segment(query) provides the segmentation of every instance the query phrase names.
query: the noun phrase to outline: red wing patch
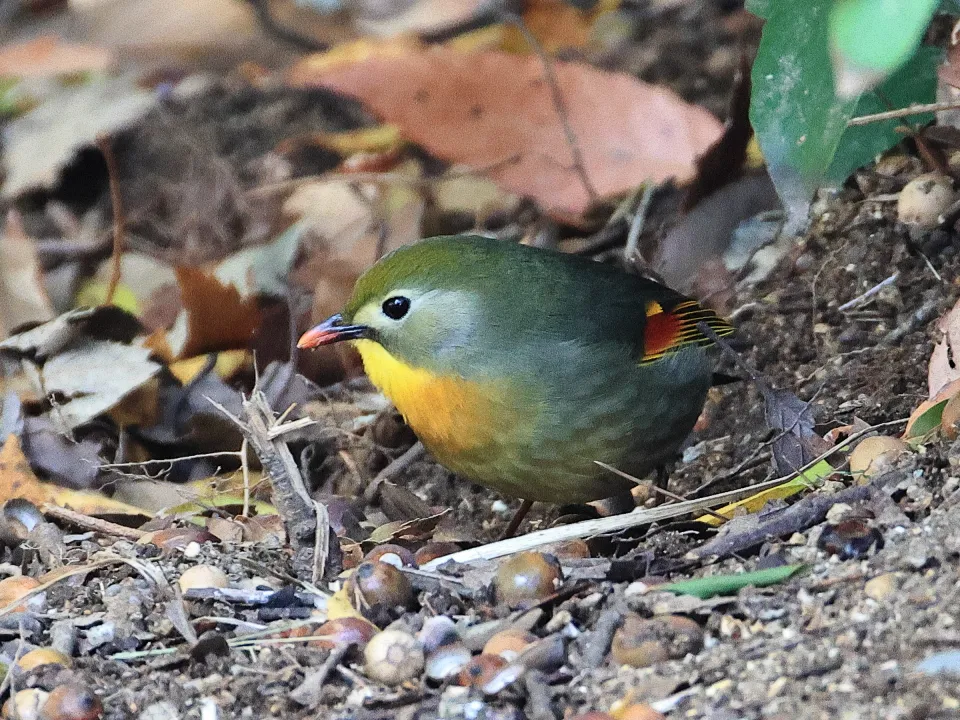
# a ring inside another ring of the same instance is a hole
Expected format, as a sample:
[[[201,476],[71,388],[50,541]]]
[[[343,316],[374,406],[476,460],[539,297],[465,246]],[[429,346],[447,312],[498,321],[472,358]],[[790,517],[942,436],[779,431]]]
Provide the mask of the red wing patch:
[[[698,326],[701,322],[705,323],[715,334],[722,337],[733,333],[735,328],[712,310],[702,307],[696,300],[686,300],[666,311],[659,302],[651,301],[647,306],[647,321],[644,334],[644,352],[640,364],[649,364],[678,349],[689,346],[707,346],[713,344],[712,340],[703,333]]]

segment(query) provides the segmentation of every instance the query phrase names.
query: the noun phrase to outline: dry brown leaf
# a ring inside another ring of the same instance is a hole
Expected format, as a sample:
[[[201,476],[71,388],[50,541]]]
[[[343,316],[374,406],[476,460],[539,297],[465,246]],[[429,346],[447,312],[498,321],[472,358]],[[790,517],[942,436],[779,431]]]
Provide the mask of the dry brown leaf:
[[[960,364],[958,356],[960,352],[960,302],[959,302],[937,322],[941,337],[931,353],[928,369],[928,391],[931,398],[935,396],[941,388],[960,377]]]
[[[350,65],[330,64],[323,56],[308,58],[293,68],[292,79],[299,84],[326,87],[358,98],[388,122],[398,125],[406,136],[442,159],[482,170],[506,189],[538,200],[548,212],[563,218],[580,217],[592,201],[576,169],[573,154],[551,96],[540,57],[487,51],[468,55],[437,46],[431,49],[394,51],[393,57],[373,56]],[[622,193],[648,180],[661,181],[672,177],[683,183],[694,175],[696,157],[721,135],[721,124],[708,111],[685,102],[670,90],[645,84],[626,74],[610,73],[582,64],[556,62],[554,69],[591,183],[602,198]]]
[[[112,499],[94,492],[70,490],[40,481],[31,468],[17,437],[12,435],[7,437],[0,451],[0,503],[16,498],[25,499],[39,506],[45,503],[50,503],[89,515],[108,514],[117,514],[148,515],[140,509]]]
[[[15,210],[8,213],[3,231],[0,235],[0,337],[5,337],[16,327],[32,322],[51,320],[55,313],[50,300],[43,286],[34,243],[24,230],[20,216]]]
[[[619,0],[604,0],[598,3],[590,10],[581,10],[566,0],[527,0],[523,14],[524,21],[527,27],[547,52],[554,53],[561,49],[586,47],[590,42],[593,31],[593,25],[600,16],[613,10],[619,5]],[[503,45],[504,49],[517,52],[530,52],[529,44],[521,31],[514,25],[509,25],[506,29]]]
[[[73,44],[51,35],[46,35],[27,41],[0,47],[0,76],[15,77],[46,77],[87,72],[101,72],[108,69],[113,59],[110,50],[89,45]]]
[[[195,268],[181,267],[176,270],[184,308],[166,338],[173,359],[181,359],[212,351],[245,348],[260,325],[261,316],[255,298],[243,299],[235,286],[223,284],[215,277]]]

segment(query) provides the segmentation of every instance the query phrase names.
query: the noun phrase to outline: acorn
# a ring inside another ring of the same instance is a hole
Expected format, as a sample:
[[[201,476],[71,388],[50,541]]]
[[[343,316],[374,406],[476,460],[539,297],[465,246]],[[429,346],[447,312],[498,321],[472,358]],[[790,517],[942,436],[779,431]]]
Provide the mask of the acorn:
[[[628,705],[617,712],[617,720],[666,720],[666,717],[648,704],[641,703]]]
[[[902,439],[886,436],[874,436],[863,439],[853,450],[849,460],[851,473],[856,481],[862,483],[891,469],[902,455],[909,451],[909,447]]]
[[[508,661],[498,655],[481,654],[471,659],[463,668],[457,676],[457,684],[463,686],[481,688],[491,683],[499,673],[509,665]]]
[[[367,644],[364,650],[364,668],[367,676],[376,681],[386,685],[394,686],[417,677],[423,668],[425,659],[423,649],[415,637],[409,633],[399,629],[386,629],[376,634]]]
[[[71,658],[63,653],[51,648],[41,647],[30,651],[25,654],[16,661],[15,665],[20,671],[27,672],[31,671],[38,667],[45,665],[59,665],[63,667],[68,668],[72,666],[72,662]]]
[[[16,602],[41,585],[39,581],[29,576],[20,575],[4,578],[0,583],[0,608],[4,608]],[[42,612],[46,606],[46,592],[41,592],[32,596],[23,603],[16,606],[11,612]]]
[[[364,619],[353,617],[342,617],[330,620],[324,623],[311,634],[317,637],[309,642],[310,646],[330,649],[343,646],[352,647],[361,653],[372,638],[378,631],[375,625]]]
[[[440,646],[426,656],[425,673],[427,677],[433,680],[440,681],[457,676],[472,661],[472,654],[466,647],[459,643],[449,643]]]
[[[364,558],[364,562],[375,562],[380,561],[394,566],[398,568],[405,567],[415,567],[414,554],[407,548],[394,544],[385,543],[377,546],[367,553]]]
[[[590,558],[591,554],[588,544],[583,539],[573,539],[554,543],[543,546],[542,551],[554,556],[560,561],[567,560],[576,560]]]
[[[850,518],[826,525],[819,536],[817,544],[820,549],[837,556],[843,560],[858,559],[868,555],[872,550],[883,548],[883,537],[881,533],[862,519]]]
[[[954,193],[951,179],[939,173],[934,172],[921,175],[908,182],[899,193],[897,204],[898,219],[903,223],[922,229],[932,229],[938,225],[940,216],[953,203]]]
[[[40,720],[97,720],[102,717],[103,712],[102,703],[95,693],[87,687],[77,684],[66,684],[55,687],[43,705],[40,714]]]
[[[396,566],[383,562],[362,562],[348,578],[346,586],[347,594],[355,608],[362,610],[368,608],[407,608],[413,601],[413,589],[407,577]]]
[[[220,569],[210,565],[195,565],[186,570],[179,578],[178,583],[183,594],[192,589],[205,590],[203,589],[225,588],[229,586],[229,580],[226,574]]]
[[[614,635],[611,646],[611,656],[618,664],[636,667],[648,667],[665,660],[682,658],[688,654],[695,654],[703,648],[704,634],[698,623],[686,617],[671,615],[644,619],[635,614],[629,614]]]
[[[506,629],[495,634],[487,641],[482,650],[482,654],[497,655],[508,661],[514,661],[521,652],[537,640],[536,636],[529,632],[521,629]]]
[[[416,635],[428,654],[445,645],[458,643],[460,638],[453,620],[446,615],[430,616],[424,620],[421,630]]]
[[[0,710],[0,714],[6,720],[41,720],[40,711],[50,695],[45,691],[35,688],[31,688],[19,691],[5,702]]]
[[[414,554],[414,562],[417,567],[421,567],[435,559],[456,553],[462,549],[458,544],[451,542],[441,542],[429,542],[418,549]]]
[[[554,556],[534,551],[517,553],[500,565],[494,577],[493,586],[497,600],[513,608],[534,605],[555,593],[561,584],[563,577],[559,563]]]

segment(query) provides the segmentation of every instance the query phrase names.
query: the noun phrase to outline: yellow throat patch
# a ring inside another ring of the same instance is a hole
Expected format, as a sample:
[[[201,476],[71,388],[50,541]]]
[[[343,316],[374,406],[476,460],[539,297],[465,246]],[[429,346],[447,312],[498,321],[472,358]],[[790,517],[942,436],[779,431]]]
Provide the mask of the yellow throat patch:
[[[454,376],[441,376],[407,364],[392,355],[378,343],[370,340],[357,340],[352,343],[361,355],[368,377],[393,403],[416,434],[438,459],[456,471],[464,455],[494,445],[502,433],[515,423],[518,414],[510,406],[503,388],[494,383],[478,383]]]

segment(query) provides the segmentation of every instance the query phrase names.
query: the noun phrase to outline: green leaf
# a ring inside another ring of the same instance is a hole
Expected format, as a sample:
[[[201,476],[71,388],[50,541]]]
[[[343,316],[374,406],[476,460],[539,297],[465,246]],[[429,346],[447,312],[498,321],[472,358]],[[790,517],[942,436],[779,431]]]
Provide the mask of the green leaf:
[[[879,74],[881,79],[900,67],[912,56],[919,45],[938,5],[938,0],[841,0],[836,0],[829,14],[829,39],[840,66]]]
[[[738,574],[714,576],[672,583],[660,586],[656,589],[664,590],[678,594],[690,595],[703,599],[719,595],[731,595],[748,586],[761,587],[777,584],[786,580],[805,567],[801,564],[795,564]]]
[[[933,405],[916,420],[910,428],[907,439],[923,438],[938,429],[942,423],[942,417],[943,411],[949,399],[946,399]]]
[[[807,2],[779,2],[768,5],[768,15],[752,72],[751,121],[779,195],[788,213],[786,232],[796,232],[805,223],[810,200],[817,189],[827,182],[836,183],[846,178],[852,170],[868,162],[899,139],[896,121],[847,129],[847,121],[856,114],[891,109],[876,96],[858,103],[859,98],[837,98],[828,43],[828,18],[831,0],[811,0]],[[894,108],[932,100],[938,53],[923,51],[879,88],[885,98],[892,92]]]
[[[942,59],[942,50],[931,47],[922,47],[907,64],[886,80],[877,90],[864,94],[856,105],[854,117],[884,112],[892,108],[908,107],[913,104],[927,104],[935,101],[937,79],[936,70]],[[854,171],[898,143],[904,136],[903,131],[897,129],[906,126],[916,129],[930,122],[934,118],[932,113],[923,114],[847,128],[843,134],[829,168],[825,174],[825,179],[840,184]]]

